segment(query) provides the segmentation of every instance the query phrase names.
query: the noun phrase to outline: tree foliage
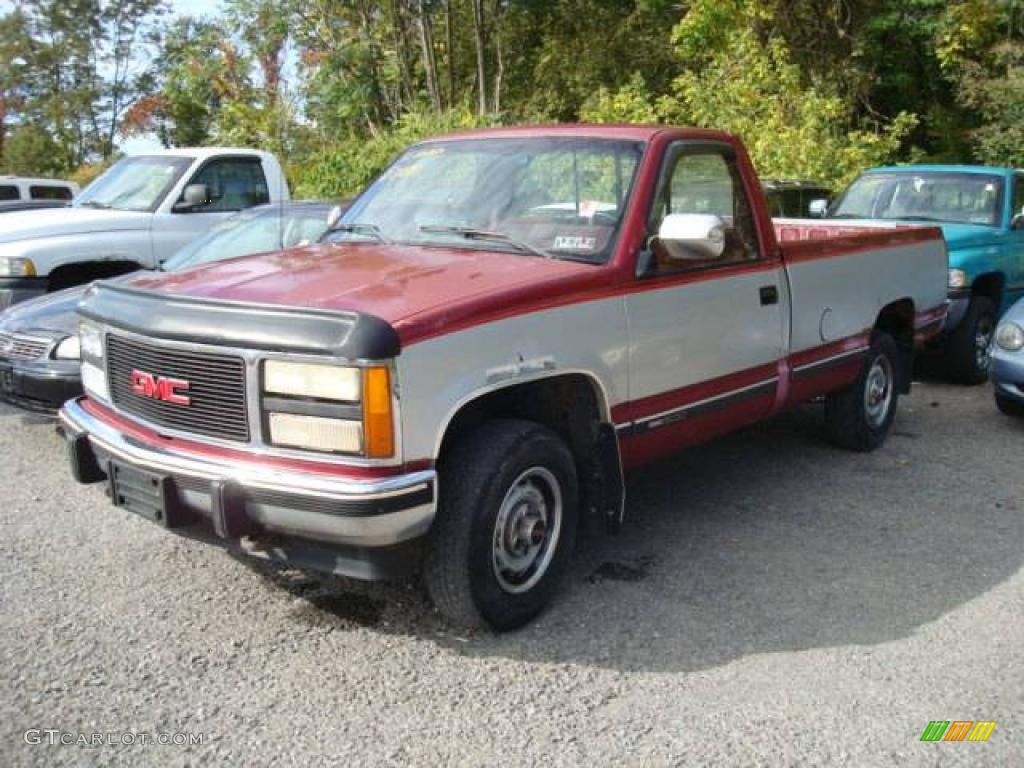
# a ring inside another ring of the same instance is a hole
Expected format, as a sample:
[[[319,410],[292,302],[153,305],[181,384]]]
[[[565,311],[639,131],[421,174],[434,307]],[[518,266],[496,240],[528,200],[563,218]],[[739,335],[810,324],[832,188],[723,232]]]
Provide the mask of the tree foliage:
[[[425,133],[465,125],[573,120],[688,123],[731,130],[744,137],[762,174],[798,176],[839,184],[867,165],[913,158],[1021,163],[1024,157],[1024,4],[1014,0],[289,0],[225,0],[219,17],[169,18],[161,0],[24,0],[0,19],[0,163],[58,173],[112,156],[120,139],[151,135],[167,146],[220,143],[265,147],[283,155],[298,189],[308,194],[345,195],[373,176],[404,143]]]
[[[19,134],[26,137],[29,127],[37,145],[44,134],[54,142],[55,152],[45,163],[54,172],[68,171],[91,158],[107,158],[113,153],[121,119],[128,106],[144,94],[148,82],[140,64],[147,49],[155,44],[159,21],[165,9],[163,0],[22,0],[13,11],[0,18],[0,164],[11,165],[5,144]]]

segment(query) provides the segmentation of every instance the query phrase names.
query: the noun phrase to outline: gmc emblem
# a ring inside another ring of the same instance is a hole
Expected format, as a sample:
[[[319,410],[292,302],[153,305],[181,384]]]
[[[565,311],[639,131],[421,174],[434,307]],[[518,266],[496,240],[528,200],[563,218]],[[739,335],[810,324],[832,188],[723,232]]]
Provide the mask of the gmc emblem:
[[[188,391],[191,382],[179,379],[160,377],[138,370],[131,370],[131,391],[143,397],[163,401],[177,405],[190,405],[191,400],[187,395],[181,394],[181,391]]]

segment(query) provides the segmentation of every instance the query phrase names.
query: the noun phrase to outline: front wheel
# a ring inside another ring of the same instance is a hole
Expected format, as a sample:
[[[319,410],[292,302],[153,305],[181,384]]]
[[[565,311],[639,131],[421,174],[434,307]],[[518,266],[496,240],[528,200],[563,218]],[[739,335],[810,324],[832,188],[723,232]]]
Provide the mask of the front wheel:
[[[891,336],[883,332],[877,332],[873,335],[866,364],[856,380],[842,390],[828,395],[825,404],[825,421],[830,440],[837,445],[846,449],[865,452],[873,450],[884,442],[894,420],[898,399],[899,348]]]
[[[426,586],[436,608],[453,624],[471,627],[485,625],[500,631],[524,626],[547,606],[559,582],[572,551],[577,522],[578,486],[574,461],[564,442],[553,431],[533,422],[502,418],[486,424],[457,443],[442,462],[440,507],[428,541],[423,573]]]
[[[987,381],[991,362],[990,350],[996,326],[996,306],[992,300],[983,296],[975,296],[971,299],[964,317],[946,342],[945,359],[948,374],[954,381],[965,384],[980,384]]]

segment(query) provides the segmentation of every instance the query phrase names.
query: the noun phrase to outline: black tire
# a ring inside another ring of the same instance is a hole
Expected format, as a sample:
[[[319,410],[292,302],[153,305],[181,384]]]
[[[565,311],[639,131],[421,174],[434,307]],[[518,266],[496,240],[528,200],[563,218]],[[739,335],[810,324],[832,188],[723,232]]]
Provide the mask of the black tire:
[[[553,431],[533,422],[501,418],[485,424],[458,442],[443,460],[440,469],[440,498],[438,514],[428,540],[422,575],[435,607],[453,624],[468,628],[486,626],[501,631],[522,627],[542,611],[552,598],[572,553],[577,524],[578,486],[574,461],[566,445]],[[540,545],[535,561],[536,570],[523,569],[523,583],[512,583],[513,573],[500,567],[499,561],[506,552],[505,543],[518,543],[529,542],[528,552]],[[514,493],[526,493],[531,499],[544,498],[546,512],[541,529],[546,544],[537,545],[535,526],[521,539],[522,530],[511,521],[523,508],[522,519],[537,511],[529,502],[513,505]],[[499,519],[506,521],[506,532],[517,529],[514,539],[496,536]],[[552,489],[547,484],[558,483],[562,510],[556,515]]]
[[[865,452],[872,451],[885,441],[894,419],[899,397],[898,379],[900,368],[900,351],[894,339],[886,333],[875,331],[865,365],[855,381],[842,390],[827,395],[825,403],[825,420],[829,439],[838,446],[850,450]]]
[[[997,407],[1003,414],[1018,418],[1024,418],[1024,402],[996,393],[995,400]]]
[[[992,300],[983,296],[973,296],[970,301],[968,308],[962,320],[946,341],[944,352],[944,359],[947,375],[953,381],[969,385],[981,384],[987,380],[989,375],[990,361],[989,347],[996,327],[996,307]]]

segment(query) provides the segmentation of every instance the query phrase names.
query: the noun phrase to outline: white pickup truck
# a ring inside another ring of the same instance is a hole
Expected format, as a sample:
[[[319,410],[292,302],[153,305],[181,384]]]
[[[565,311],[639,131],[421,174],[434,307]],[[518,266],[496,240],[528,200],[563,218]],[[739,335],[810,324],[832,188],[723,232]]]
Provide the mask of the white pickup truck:
[[[234,212],[259,204],[289,199],[289,192],[279,163],[271,153],[246,149],[216,148],[181,148],[123,158],[81,192],[70,207],[24,211],[11,214],[0,219],[0,310],[43,293],[143,268],[154,268],[184,245]]]

